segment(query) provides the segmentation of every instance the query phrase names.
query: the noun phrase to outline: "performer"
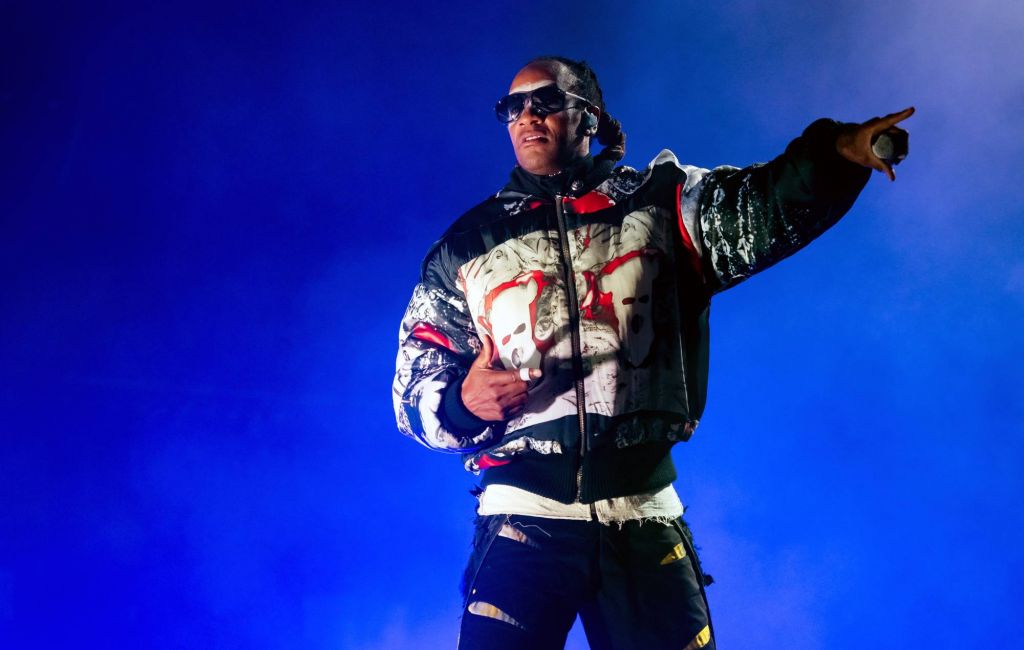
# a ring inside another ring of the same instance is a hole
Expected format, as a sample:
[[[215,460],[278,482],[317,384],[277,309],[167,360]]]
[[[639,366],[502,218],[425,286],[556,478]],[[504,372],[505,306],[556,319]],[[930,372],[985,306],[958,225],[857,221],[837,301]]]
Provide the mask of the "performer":
[[[794,253],[830,227],[849,209],[875,168],[895,180],[892,166],[871,152],[877,134],[906,135],[896,124],[913,113],[913,108],[858,124],[817,119],[773,161],[741,168],[722,166],[709,170],[681,164],[665,149],[642,171],[614,164],[624,156],[625,138],[619,123],[608,115],[594,71],[584,62],[544,56],[526,64],[496,106],[497,117],[507,128],[518,163],[507,186],[457,219],[427,253],[402,326],[393,393],[399,430],[430,448],[463,454],[466,469],[482,475],[473,548],[465,576],[460,648],[561,648],[578,613],[592,648],[714,648],[714,635],[704,590],[706,583],[675,490],[671,446],[692,436],[704,408],[708,367],[708,311],[711,297]],[[594,138],[605,146],[598,156],[589,155]]]

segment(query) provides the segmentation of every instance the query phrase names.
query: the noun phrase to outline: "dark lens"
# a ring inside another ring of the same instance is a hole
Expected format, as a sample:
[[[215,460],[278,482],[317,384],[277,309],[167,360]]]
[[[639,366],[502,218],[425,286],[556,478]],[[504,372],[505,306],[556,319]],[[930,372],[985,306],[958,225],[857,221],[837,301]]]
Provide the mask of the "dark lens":
[[[496,116],[499,121],[507,124],[517,119],[522,112],[525,104],[525,95],[522,93],[515,93],[506,96],[499,100],[495,107]]]
[[[555,85],[549,85],[536,89],[532,94],[532,104],[533,110],[539,114],[550,114],[559,112],[565,108],[565,93]]]

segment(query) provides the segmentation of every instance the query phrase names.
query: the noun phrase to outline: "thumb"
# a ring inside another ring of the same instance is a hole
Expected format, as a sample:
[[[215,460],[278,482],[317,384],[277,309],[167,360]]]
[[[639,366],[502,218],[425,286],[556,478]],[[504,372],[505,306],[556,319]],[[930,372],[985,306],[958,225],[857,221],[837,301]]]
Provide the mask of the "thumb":
[[[485,334],[481,336],[482,348],[473,365],[480,368],[490,368],[493,354],[493,343],[489,335]]]

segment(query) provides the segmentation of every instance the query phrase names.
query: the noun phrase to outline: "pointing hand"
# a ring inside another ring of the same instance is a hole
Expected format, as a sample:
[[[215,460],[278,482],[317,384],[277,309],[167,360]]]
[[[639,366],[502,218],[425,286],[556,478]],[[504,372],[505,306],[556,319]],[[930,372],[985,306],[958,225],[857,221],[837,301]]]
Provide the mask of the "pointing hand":
[[[876,156],[872,150],[872,145],[878,134],[885,132],[907,134],[905,130],[894,125],[914,114],[916,108],[910,107],[898,112],[882,117],[875,117],[859,125],[854,126],[840,133],[836,141],[836,149],[845,158],[860,165],[878,170],[886,174],[891,181],[895,181],[895,174],[890,164]]]

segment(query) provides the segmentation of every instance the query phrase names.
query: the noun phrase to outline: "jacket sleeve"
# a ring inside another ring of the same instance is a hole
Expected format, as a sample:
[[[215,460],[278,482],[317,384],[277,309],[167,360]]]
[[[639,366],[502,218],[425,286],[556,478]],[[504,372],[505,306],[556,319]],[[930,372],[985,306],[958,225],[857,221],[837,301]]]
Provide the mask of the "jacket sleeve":
[[[463,295],[442,281],[437,254],[435,250],[424,265],[421,281],[416,285],[400,327],[396,371],[393,386],[393,401],[399,431],[431,449],[456,453],[474,452],[487,445],[495,433],[489,423],[476,417],[463,405],[460,396],[461,384],[481,346]]]
[[[707,171],[694,169],[689,173],[680,208],[686,228],[700,243],[700,253],[710,289],[715,292],[726,289],[796,252],[837,222],[848,210],[870,177],[871,170],[846,160],[835,149],[836,137],[845,124],[828,119],[818,119],[788,145],[784,153],[768,163],[759,163],[743,168],[724,166]]]

